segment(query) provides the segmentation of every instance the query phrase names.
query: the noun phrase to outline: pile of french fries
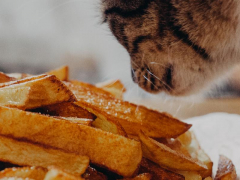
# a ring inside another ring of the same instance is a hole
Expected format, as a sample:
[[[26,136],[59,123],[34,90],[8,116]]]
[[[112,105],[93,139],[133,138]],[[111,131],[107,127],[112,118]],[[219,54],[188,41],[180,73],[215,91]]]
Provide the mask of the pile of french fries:
[[[208,156],[201,148],[193,132],[189,131],[191,125],[181,121],[165,113],[162,113],[137,105],[122,100],[123,94],[126,90],[119,80],[92,85],[87,83],[69,79],[67,65],[40,75],[33,75],[16,73],[10,74],[0,73],[0,168],[0,179],[13,179],[58,180],[62,179],[71,180],[79,180],[83,179],[96,180],[118,179],[131,180],[206,180],[211,180],[213,163]],[[215,180],[236,180],[236,173],[235,168],[231,161],[224,156],[220,156],[218,171]]]

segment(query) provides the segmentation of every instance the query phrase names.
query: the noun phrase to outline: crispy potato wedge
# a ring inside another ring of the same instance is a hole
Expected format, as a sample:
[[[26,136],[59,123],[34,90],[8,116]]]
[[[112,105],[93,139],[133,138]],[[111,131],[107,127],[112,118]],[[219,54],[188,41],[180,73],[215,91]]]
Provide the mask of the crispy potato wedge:
[[[188,131],[190,132],[185,133],[179,137],[178,138],[182,143],[185,149],[188,151],[192,158],[196,159],[206,165],[209,168],[206,170],[197,172],[197,174],[199,174],[203,177],[201,178],[205,178],[209,176],[211,177],[212,175],[212,171],[213,163],[209,157],[204,151],[205,150],[201,149],[200,145],[195,135],[192,131]],[[182,139],[185,138],[185,140]],[[189,142],[190,140],[190,144]]]
[[[42,112],[40,113],[48,114],[52,116],[72,117],[83,118],[90,119],[94,119],[97,117],[88,111],[77,105],[72,102],[62,102],[60,103],[54,104],[42,107],[39,109],[36,110]]]
[[[149,159],[163,167],[165,167],[169,169],[178,170],[196,171],[205,170],[207,169],[207,166],[195,160],[190,157],[186,156],[183,154],[173,150],[167,146],[152,139],[147,136],[142,132],[140,132],[139,135],[140,140],[142,144],[143,156]]]
[[[105,82],[99,83],[97,83],[96,86],[97,87],[101,88],[110,93],[113,95],[114,95],[115,98],[119,99],[123,99],[123,93],[126,92],[126,88],[124,86],[121,82],[120,80],[110,80]]]
[[[7,73],[9,74],[5,74],[8,75],[10,77],[14,78],[16,80],[20,80],[34,75],[22,73]]]
[[[237,178],[236,170],[234,165],[231,160],[226,157],[222,155],[220,155],[218,164],[218,168],[217,173],[214,179],[215,180],[236,180]]]
[[[94,85],[88,83],[75,80],[72,80],[68,83],[71,84],[72,84],[76,86],[76,87],[80,86],[78,87],[84,87],[96,93],[104,95],[110,96],[114,98],[115,96],[111,93],[101,88],[99,88]]]
[[[7,177],[13,177],[24,178],[28,178],[38,180],[43,180],[48,170],[44,168],[40,167],[36,167],[35,166],[31,167],[21,167],[15,168],[17,167],[9,168],[8,168],[0,172],[0,178]]]
[[[117,134],[127,137],[127,134],[119,122],[115,121],[107,120],[106,117],[105,117],[100,114],[96,114],[98,117],[94,120],[92,124],[94,126],[92,127],[98,128],[104,131],[110,132],[114,134]]]
[[[110,170],[124,176],[128,177],[132,176],[140,163],[142,156],[141,144],[137,141],[126,138],[122,136],[106,132],[98,129],[83,125],[70,122],[66,120],[62,120],[47,116],[36,113],[27,112],[17,109],[4,107],[0,107],[0,134],[9,135],[15,138],[25,139],[34,142],[46,145],[65,150],[65,151],[88,156],[93,163],[106,167]]]
[[[97,116],[101,115],[105,117],[108,121],[112,121],[119,122],[127,133],[131,135],[137,135],[141,129],[150,137],[176,137],[187,131],[191,126],[191,125],[185,123],[173,118],[166,115],[153,110],[147,109],[146,107],[134,105],[134,104],[116,99],[106,95],[94,92],[91,88],[84,87],[79,85],[75,85],[71,83],[65,83],[69,88],[74,93],[78,101],[74,103],[86,109]]]
[[[0,84],[0,105],[22,109],[31,109],[47,105],[59,103],[65,101],[74,101],[75,98],[71,91],[60,81],[54,76],[41,75],[36,77],[28,78],[17,81],[13,81],[8,83],[4,83]]]
[[[67,120],[75,123],[76,123],[89,126],[93,126],[92,125],[93,120],[89,119],[82,118],[68,117],[52,116],[59,119]]]
[[[16,78],[9,76],[6,74],[2,72],[0,72],[0,83],[3,83],[16,80]]]
[[[64,172],[64,171],[54,167],[51,167],[47,173],[44,179],[45,180],[85,180],[79,176],[75,176],[66,172]]]
[[[62,150],[50,148],[50,147],[37,144],[34,144],[30,142],[24,141],[19,141],[15,139],[7,137],[0,136],[0,160],[23,166],[38,166],[46,168],[49,166],[53,165],[66,170],[71,173],[80,175],[84,173],[87,168],[89,164],[89,159],[87,156],[83,156],[77,155],[73,153],[67,153]]]
[[[62,66],[56,69],[54,69],[43,74],[54,75],[60,80],[63,81],[68,81],[69,79],[69,67],[67,66]]]
[[[152,176],[152,180],[167,180],[165,179],[174,180],[184,180],[184,176],[181,175],[171,171],[163,168],[156,164],[145,158],[143,158],[141,162],[141,167],[140,165],[139,173],[150,173]]]
[[[179,171],[176,173],[178,173],[184,176],[185,178],[185,180],[202,180],[202,177],[200,176],[201,175],[196,172],[190,171]]]
[[[84,174],[82,176],[84,179],[89,180],[107,180],[107,177],[103,174],[99,172],[95,169],[91,167],[88,167]]]
[[[208,177],[203,180],[214,180],[210,177]]]
[[[122,180],[151,180],[152,176],[152,175],[148,173],[144,173],[142,174],[141,174],[133,178],[125,178]]]
[[[11,177],[2,177],[4,178],[0,178],[0,180],[33,180],[35,179],[25,178]]]

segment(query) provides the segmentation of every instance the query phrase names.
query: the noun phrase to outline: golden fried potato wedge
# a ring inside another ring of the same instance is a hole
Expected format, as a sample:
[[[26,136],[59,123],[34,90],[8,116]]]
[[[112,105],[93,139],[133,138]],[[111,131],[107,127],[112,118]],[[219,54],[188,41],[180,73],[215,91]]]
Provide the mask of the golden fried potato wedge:
[[[171,117],[170,117],[163,113],[148,109],[142,106],[138,106],[134,104],[116,99],[106,95],[94,92],[91,88],[87,88],[79,85],[75,85],[71,83],[65,83],[69,88],[74,93],[77,98],[76,104],[86,109],[97,116],[101,115],[105,117],[108,121],[112,121],[119,122],[127,133],[131,135],[138,135],[139,131],[142,130],[150,137],[176,137],[187,131],[191,126],[191,125],[185,123]]]
[[[87,168],[89,164],[89,159],[87,156],[83,156],[77,155],[73,153],[67,153],[62,150],[50,148],[50,147],[25,141],[19,141],[15,139],[7,137],[0,136],[0,160],[23,166],[38,166],[46,168],[49,166],[53,165],[66,170],[66,171],[71,173],[80,175],[84,173]]]
[[[93,120],[89,119],[82,118],[70,117],[66,117],[56,116],[52,116],[59,119],[67,120],[75,123],[76,123],[89,126],[93,126],[92,125]]]
[[[208,177],[203,180],[214,180],[210,177]]]
[[[140,132],[139,135],[140,140],[142,144],[143,156],[149,159],[163,167],[165,167],[169,169],[178,170],[196,171],[205,170],[207,169],[207,166],[198,162],[190,157],[186,156],[183,154],[173,150],[167,146],[152,139],[147,136],[142,132]]]
[[[88,111],[77,105],[72,102],[62,102],[60,103],[54,104],[42,107],[39,110],[41,113],[48,114],[52,116],[72,117],[83,118],[90,119],[94,119],[97,117]]]
[[[209,176],[211,177],[212,175],[212,171],[213,163],[209,157],[204,151],[205,150],[201,149],[200,145],[195,135],[192,131],[189,131],[177,138],[183,143],[184,148],[188,151],[192,158],[196,159],[206,165],[209,168],[206,170],[197,172],[197,174],[200,174],[202,178],[205,178]],[[185,138],[185,140],[182,139]],[[190,140],[190,144],[189,142]]]
[[[4,72],[0,72],[0,83],[3,83],[16,80],[16,78],[9,76],[8,75],[3,73]]]
[[[145,158],[143,158],[141,162],[140,169],[139,168],[139,173],[148,173],[152,175],[152,180],[167,180],[165,179],[174,180],[184,180],[184,176],[181,175],[171,171],[163,168],[156,164]]]
[[[7,177],[13,177],[24,178],[28,178],[38,180],[43,180],[48,170],[46,168],[38,167],[32,166],[34,167],[18,167],[8,168],[0,172],[0,178]]]
[[[99,88],[94,85],[88,83],[75,80],[72,80],[68,83],[71,84],[76,85],[74,86],[84,87],[96,93],[109,96],[113,97],[115,96],[111,93],[101,88]]]
[[[20,80],[34,75],[22,73],[7,73],[9,74],[5,74],[8,75],[10,77],[15,79],[16,80]]]
[[[65,151],[88,156],[92,162],[105,167],[120,175],[128,177],[132,176],[140,163],[142,156],[141,144],[137,141],[126,138],[122,136],[110,133],[91,127],[70,122],[71,121],[62,120],[47,116],[36,113],[27,112],[17,109],[4,107],[0,107],[0,134],[6,135],[10,135],[11,137],[25,139],[34,142],[46,145],[65,150]]]
[[[122,180],[151,180],[152,176],[152,175],[148,173],[144,173],[142,174],[135,176],[137,177],[131,178],[125,178]]]
[[[231,160],[226,157],[222,155],[220,155],[218,164],[218,168],[217,173],[214,179],[215,180],[236,180],[237,178],[236,170],[234,165]]]
[[[34,180],[36,179],[25,178],[11,177],[2,177],[4,178],[0,178],[0,180]]]
[[[54,75],[60,80],[63,81],[68,81],[69,79],[69,67],[67,66],[64,66],[60,67],[56,69],[54,69],[43,74]]]
[[[113,95],[114,95],[115,98],[119,99],[123,99],[123,93],[126,92],[126,88],[124,86],[121,82],[120,80],[110,80],[105,82],[99,83],[97,83],[96,86],[97,87],[101,88],[110,93]]]
[[[75,98],[71,91],[60,81],[54,76],[44,75],[33,77],[7,83],[0,84],[0,105],[22,109],[31,109],[47,105],[59,103],[65,101],[71,101],[75,100]]]
[[[66,172],[64,172],[64,171],[54,167],[51,167],[47,173],[44,179],[45,180],[85,180],[79,176],[75,176]]]
[[[107,177],[103,174],[99,172],[95,169],[91,167],[88,167],[84,174],[81,176],[87,180],[107,180]]]
[[[202,180],[202,178],[197,172],[189,171],[178,171],[176,172],[184,176],[185,178],[185,180]]]
[[[108,119],[101,114],[97,114],[96,112],[96,114],[98,117],[94,120],[92,124],[94,126],[92,127],[98,128],[104,131],[110,132],[114,134],[117,134],[127,137],[127,134],[119,122],[115,121],[107,120]]]

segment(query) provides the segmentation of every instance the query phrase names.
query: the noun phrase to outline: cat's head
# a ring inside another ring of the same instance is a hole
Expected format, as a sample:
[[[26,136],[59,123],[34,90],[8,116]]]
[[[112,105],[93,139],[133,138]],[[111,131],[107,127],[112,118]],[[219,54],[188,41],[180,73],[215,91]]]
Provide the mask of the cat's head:
[[[198,1],[194,1],[196,4],[185,1],[171,0],[173,1],[163,0],[102,0],[103,7],[104,21],[108,23],[111,30],[117,39],[126,49],[131,57],[132,75],[134,82],[147,91],[152,93],[156,93],[163,91],[173,95],[184,95],[196,92],[209,84],[213,79],[217,77],[229,68],[233,63],[224,62],[230,50],[231,52],[229,58],[236,55],[234,41],[234,33],[236,33],[237,26],[235,26],[236,22],[231,21],[231,16],[228,17],[227,10],[233,10],[232,6],[222,10],[221,7],[224,4],[219,4],[219,10],[217,4],[215,9],[208,6],[200,6]],[[222,50],[224,45],[226,50]],[[205,4],[209,3],[206,0]]]

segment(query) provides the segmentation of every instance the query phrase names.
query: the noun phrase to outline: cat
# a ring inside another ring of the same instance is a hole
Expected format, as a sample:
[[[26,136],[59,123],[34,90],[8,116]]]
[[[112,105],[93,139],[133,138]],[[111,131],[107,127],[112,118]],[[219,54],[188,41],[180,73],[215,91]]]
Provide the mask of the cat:
[[[150,93],[157,93],[163,91],[171,95],[178,96],[182,96],[196,93],[210,85],[213,80],[222,76],[239,62],[240,58],[240,0],[102,0],[101,4],[103,16],[103,22],[108,23],[110,29],[117,39],[126,49],[129,53],[131,60],[132,77],[134,82],[138,83],[139,86]]]

